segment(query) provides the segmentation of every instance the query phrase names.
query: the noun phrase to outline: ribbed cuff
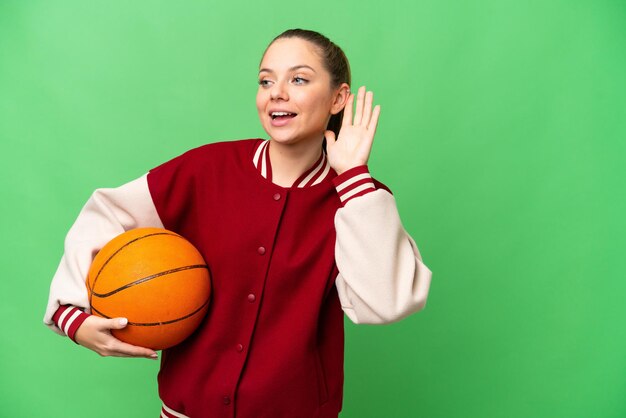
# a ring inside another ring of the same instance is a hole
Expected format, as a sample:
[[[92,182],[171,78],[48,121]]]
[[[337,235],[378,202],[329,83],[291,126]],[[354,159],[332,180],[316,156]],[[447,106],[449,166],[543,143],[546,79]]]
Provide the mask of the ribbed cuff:
[[[75,334],[80,326],[90,315],[77,308],[70,305],[64,305],[59,307],[53,316],[52,319],[57,327],[61,330],[71,339],[76,343]]]
[[[367,165],[361,165],[348,170],[333,179],[333,183],[340,198],[342,206],[346,205],[348,201],[376,190],[374,183],[368,169]]]
[[[188,416],[183,414],[179,412],[177,412],[165,405],[165,403],[162,403],[161,418],[189,418]]]

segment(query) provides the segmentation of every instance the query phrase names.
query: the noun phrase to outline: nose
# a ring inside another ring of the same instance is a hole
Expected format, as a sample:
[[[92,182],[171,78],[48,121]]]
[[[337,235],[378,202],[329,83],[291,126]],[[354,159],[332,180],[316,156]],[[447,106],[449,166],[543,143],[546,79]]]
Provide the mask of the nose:
[[[284,82],[277,82],[272,85],[270,93],[270,98],[273,100],[288,100],[288,96],[287,91],[283,83]]]

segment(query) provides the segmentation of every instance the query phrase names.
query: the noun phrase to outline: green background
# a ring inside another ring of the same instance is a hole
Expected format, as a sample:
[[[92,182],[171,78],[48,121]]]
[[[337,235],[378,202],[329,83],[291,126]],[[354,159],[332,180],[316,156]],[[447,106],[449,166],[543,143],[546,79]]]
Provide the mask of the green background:
[[[52,333],[41,324],[50,281],[62,254],[64,235],[94,188],[118,186],[192,147],[212,141],[264,136],[255,109],[256,75],[262,52],[273,36],[292,26],[320,30],[343,47],[351,61],[354,88],[364,83],[374,91],[383,110],[370,164],[372,173],[394,190],[402,218],[434,273],[428,305],[423,312],[389,326],[356,326],[346,321],[346,375],[343,417],[626,417],[626,289],[624,161],[626,154],[626,1],[448,1],[424,0],[377,2],[322,0],[313,2],[117,1],[1,1],[0,6],[0,122],[2,199],[0,203],[2,228],[1,277],[0,417],[157,417],[160,406],[156,392],[157,362],[100,357]]]

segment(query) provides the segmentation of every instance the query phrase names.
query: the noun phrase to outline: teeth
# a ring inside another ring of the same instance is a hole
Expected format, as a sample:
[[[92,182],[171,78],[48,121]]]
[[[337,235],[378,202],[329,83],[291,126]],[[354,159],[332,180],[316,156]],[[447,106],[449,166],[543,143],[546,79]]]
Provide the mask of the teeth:
[[[274,117],[283,116],[292,115],[292,113],[286,112],[272,112],[271,116]]]

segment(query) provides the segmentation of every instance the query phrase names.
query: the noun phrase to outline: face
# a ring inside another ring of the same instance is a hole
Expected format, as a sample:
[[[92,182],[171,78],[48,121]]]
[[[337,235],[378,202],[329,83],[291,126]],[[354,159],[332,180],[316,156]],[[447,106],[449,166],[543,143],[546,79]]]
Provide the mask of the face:
[[[335,88],[331,86],[331,76],[325,68],[315,46],[309,42],[298,38],[282,38],[273,42],[267,50],[262,60],[259,75],[259,86],[256,99],[258,114],[263,127],[272,140],[287,144],[297,143],[303,141],[322,141],[330,116],[339,112],[345,104],[349,89],[345,83]]]

